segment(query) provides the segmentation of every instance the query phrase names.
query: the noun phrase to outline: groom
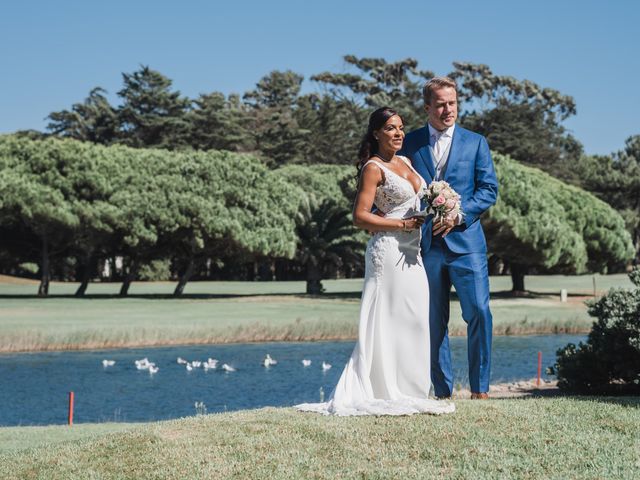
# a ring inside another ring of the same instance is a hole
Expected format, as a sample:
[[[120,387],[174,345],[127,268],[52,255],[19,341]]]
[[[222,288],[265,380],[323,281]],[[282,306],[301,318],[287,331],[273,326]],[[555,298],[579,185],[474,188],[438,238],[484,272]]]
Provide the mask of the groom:
[[[488,145],[484,137],[456,125],[458,102],[455,80],[436,76],[424,85],[423,94],[428,120],[427,126],[407,133],[401,153],[410,158],[414,167],[427,183],[436,180],[446,180],[461,197],[463,215],[454,220],[434,223],[431,217],[424,224],[421,245],[423,261],[429,282],[430,304],[431,374],[435,397],[450,398],[453,390],[453,375],[448,335],[450,285],[455,287],[460,302],[463,318],[467,324],[469,376],[472,398],[481,399],[488,398],[492,339],[492,317],[489,307],[489,287],[485,237],[479,219],[480,215],[496,202],[498,185]]]

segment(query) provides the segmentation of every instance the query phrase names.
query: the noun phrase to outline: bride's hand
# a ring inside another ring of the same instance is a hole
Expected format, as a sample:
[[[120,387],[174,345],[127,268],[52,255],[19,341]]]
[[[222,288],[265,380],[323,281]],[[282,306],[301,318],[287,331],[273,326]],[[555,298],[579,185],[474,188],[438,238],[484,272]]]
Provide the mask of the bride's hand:
[[[425,218],[422,216],[414,216],[403,219],[403,230],[408,231],[415,230],[421,228],[424,223]]]

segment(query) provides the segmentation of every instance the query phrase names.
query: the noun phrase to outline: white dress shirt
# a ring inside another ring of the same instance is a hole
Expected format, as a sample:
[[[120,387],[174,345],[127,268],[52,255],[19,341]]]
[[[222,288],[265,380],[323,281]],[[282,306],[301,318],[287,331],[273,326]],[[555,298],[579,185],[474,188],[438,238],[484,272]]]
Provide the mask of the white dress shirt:
[[[434,159],[435,179],[442,179],[442,172],[447,164],[455,127],[455,124],[441,131],[436,129],[430,124],[428,124],[428,129],[430,137],[430,145],[432,145],[432,151]],[[463,216],[459,214],[458,217],[458,224],[462,224],[464,220]]]
[[[434,159],[434,167],[436,174],[436,178],[441,179],[441,174],[447,163],[455,126],[455,124],[442,131],[436,129],[430,124],[428,124],[428,129],[430,137]]]

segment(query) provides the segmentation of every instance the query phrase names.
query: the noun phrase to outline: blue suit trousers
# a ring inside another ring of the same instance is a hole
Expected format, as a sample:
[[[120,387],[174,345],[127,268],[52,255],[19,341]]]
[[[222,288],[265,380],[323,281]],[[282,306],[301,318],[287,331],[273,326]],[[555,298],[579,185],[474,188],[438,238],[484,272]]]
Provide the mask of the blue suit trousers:
[[[422,255],[429,282],[430,301],[431,377],[435,395],[439,397],[451,396],[453,389],[453,373],[448,335],[448,326],[450,314],[450,299],[451,285],[454,286],[461,305],[463,319],[467,324],[469,376],[471,392],[488,392],[490,379],[492,331],[492,317],[489,307],[490,296],[486,253],[467,253],[461,254],[451,251],[441,237],[433,237],[431,247]]]

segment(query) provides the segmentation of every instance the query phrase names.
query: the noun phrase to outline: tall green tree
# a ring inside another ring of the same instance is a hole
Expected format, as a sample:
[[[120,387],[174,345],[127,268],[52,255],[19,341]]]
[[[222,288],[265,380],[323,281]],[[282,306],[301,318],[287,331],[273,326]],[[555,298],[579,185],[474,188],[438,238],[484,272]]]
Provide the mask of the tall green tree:
[[[247,152],[255,150],[255,144],[251,127],[252,120],[250,108],[242,103],[238,95],[231,95],[227,97],[217,91],[209,94],[202,94],[194,100],[194,107],[189,113],[187,118],[191,129],[189,145],[198,150],[226,150],[242,152]]]
[[[291,258],[294,254],[296,242],[295,227],[295,215],[303,199],[303,192],[277,173],[269,171],[256,157],[222,152],[211,151],[207,152],[192,152],[180,154],[173,166],[167,165],[167,170],[174,180],[172,203],[178,212],[173,216],[178,227],[168,237],[167,244],[182,257],[182,269],[175,294],[180,295],[190,277],[206,259],[216,260],[226,258],[230,252],[240,256]]]
[[[6,135],[0,137],[0,192],[2,192],[0,203],[0,225],[13,231],[26,229],[30,233],[22,238],[33,239],[37,243],[23,246],[29,257],[32,252],[39,252],[33,258],[39,265],[40,284],[38,290],[38,296],[48,296],[51,273],[51,259],[66,251],[73,238],[73,233],[79,222],[73,192],[66,174],[71,167],[64,153],[64,146],[58,144],[45,153],[39,146],[42,142],[34,142],[27,139]]]
[[[496,170],[501,189],[498,201],[483,218],[490,254],[503,260],[510,268],[514,292],[524,291],[524,276],[533,269],[539,272],[578,273],[586,271],[605,271],[623,266],[633,257],[633,246],[621,216],[607,204],[585,191],[573,186],[567,185],[539,170],[524,166],[506,156],[494,154]]]
[[[161,73],[143,65],[140,69],[130,74],[123,73],[123,87],[118,93],[123,102],[118,109],[118,115],[120,123],[120,141],[127,146],[136,147],[154,147],[174,149],[186,146],[189,133],[189,125],[187,119],[187,115],[191,102],[188,98],[181,96],[180,91],[172,91],[172,81]]]
[[[260,160],[252,156],[219,151],[178,153],[159,149],[134,149],[118,145],[108,147],[68,140],[52,139],[37,141],[11,136],[0,137],[0,186],[3,193],[0,205],[0,231],[20,234],[21,238],[33,239],[43,278],[40,294],[47,294],[51,256],[77,257],[89,266],[101,258],[117,255],[125,257],[125,275],[121,293],[126,294],[140,267],[155,260],[170,258],[183,267],[176,293],[181,293],[199,261],[224,259],[230,252],[247,257],[293,257],[296,245],[296,214],[303,199],[303,192],[278,173],[269,171]]]
[[[303,146],[304,156],[304,163],[309,165],[324,164],[353,165],[357,158],[359,142],[364,134],[366,121],[366,111],[351,100],[345,99],[337,99],[329,95],[319,95],[314,93],[302,96],[297,100],[297,107],[294,114],[297,121],[302,130],[308,133],[308,139]]]
[[[460,121],[463,126],[484,135],[493,150],[512,157],[525,164],[537,167],[566,180],[576,180],[573,166],[582,153],[582,146],[567,130],[561,123],[576,112],[576,106],[573,98],[550,88],[545,88],[529,80],[518,80],[513,77],[495,75],[487,65],[458,62],[453,62],[454,70],[448,76],[457,80],[460,105]]]
[[[347,55],[342,58],[352,71],[344,73],[323,72],[312,76],[311,79],[319,83],[334,98],[341,101],[357,102],[359,106],[367,112],[382,106],[391,106],[402,114],[407,129],[412,129],[424,125],[426,119],[422,97],[422,85],[435,75],[432,71],[418,69],[418,63],[415,59],[409,58],[391,63],[382,58],[359,58],[353,55]],[[358,122],[362,122],[362,112],[354,109],[355,118]],[[364,123],[359,123],[358,137],[363,134],[366,127]]]
[[[140,268],[158,258],[165,258],[167,246],[161,244],[161,236],[176,227],[181,219],[177,216],[171,199],[174,192],[172,187],[172,176],[163,170],[172,163],[166,157],[172,158],[171,154],[163,150],[149,149],[134,149],[115,145],[105,152],[117,170],[113,175],[114,190],[109,201],[118,210],[113,222],[113,235],[110,256],[121,256],[123,260],[123,272],[120,296],[128,295],[131,284],[138,276]]]
[[[295,116],[296,104],[300,91],[303,77],[291,71],[273,71],[258,82],[255,89],[246,93],[243,98],[250,107],[253,120],[252,129],[256,150],[262,154],[267,163],[271,166],[277,166],[289,163],[303,163],[306,144],[310,140],[308,131],[302,129]]]
[[[107,145],[117,141],[120,127],[120,121],[117,110],[111,105],[106,97],[106,91],[100,87],[93,88],[84,102],[72,105],[71,109],[52,112],[48,117],[49,121],[47,128],[53,135]]]
[[[65,142],[65,154],[69,160],[70,167],[66,173],[74,201],[74,209],[79,221],[73,233],[73,237],[70,245],[71,253],[76,258],[77,279],[80,283],[75,296],[81,296],[85,294],[90,281],[97,276],[98,264],[107,254],[113,241],[114,226],[118,211],[110,200],[118,187],[115,181],[117,173],[110,155],[104,155],[104,150],[85,142]]]
[[[623,216],[628,229],[632,236],[636,253],[636,263],[640,263],[640,135],[635,135],[626,140],[624,149],[609,156],[585,156],[575,166],[582,186],[612,206]]]

